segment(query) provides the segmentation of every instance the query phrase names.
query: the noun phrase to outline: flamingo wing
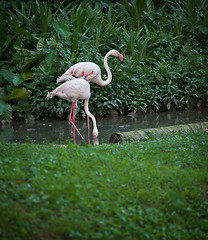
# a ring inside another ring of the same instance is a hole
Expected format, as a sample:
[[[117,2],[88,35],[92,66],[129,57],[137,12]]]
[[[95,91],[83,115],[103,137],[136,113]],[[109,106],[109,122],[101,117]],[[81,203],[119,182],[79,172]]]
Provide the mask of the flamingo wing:
[[[89,81],[96,77],[97,75],[101,74],[101,71],[98,65],[94,63],[90,62],[80,62],[70,67],[61,77],[57,78],[57,82],[60,83],[58,82],[68,81],[77,78],[83,78]]]

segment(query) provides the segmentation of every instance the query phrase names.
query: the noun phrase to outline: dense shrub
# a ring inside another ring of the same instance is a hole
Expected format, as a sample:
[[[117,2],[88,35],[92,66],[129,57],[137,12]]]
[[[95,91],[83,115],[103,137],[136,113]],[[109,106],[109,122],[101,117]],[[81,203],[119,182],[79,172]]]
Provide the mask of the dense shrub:
[[[101,67],[103,79],[106,75],[102,60],[109,49],[115,48],[124,55],[124,64],[120,65],[119,61],[113,57],[109,58],[109,65],[113,74],[113,82],[104,88],[91,83],[91,92],[90,109],[98,115],[109,115],[113,109],[125,115],[128,111],[157,111],[161,109],[188,109],[207,105],[208,84],[207,71],[207,44],[208,24],[207,5],[206,1],[161,1],[160,7],[155,8],[153,1],[147,0],[140,5],[138,0],[118,3],[89,3],[85,1],[76,5],[72,4],[31,1],[27,3],[15,1],[11,4],[5,3],[0,7],[1,33],[2,37],[0,43],[1,47],[0,78],[0,111],[1,119],[12,119],[12,115],[28,118],[32,114],[38,117],[65,117],[69,110],[70,104],[58,98],[46,101],[46,93],[56,87],[56,78],[63,74],[74,63],[82,61],[91,61],[96,63]],[[84,114],[81,110],[79,114]]]

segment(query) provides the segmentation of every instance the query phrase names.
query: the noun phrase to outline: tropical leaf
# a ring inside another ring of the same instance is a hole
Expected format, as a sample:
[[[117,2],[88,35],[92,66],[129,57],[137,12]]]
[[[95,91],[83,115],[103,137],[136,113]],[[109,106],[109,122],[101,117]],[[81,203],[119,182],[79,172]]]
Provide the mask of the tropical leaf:
[[[25,72],[27,73],[22,74],[24,75],[20,74],[15,74],[13,77],[12,81],[14,85],[14,86],[18,86],[25,81],[30,79],[32,78],[34,74],[30,72]]]
[[[13,81],[14,86],[18,86],[19,85],[26,80],[21,76],[23,75],[20,74],[16,74],[13,78],[12,82]]]
[[[39,16],[38,15],[39,19],[38,18],[39,22],[39,26],[42,32],[43,33],[47,33],[48,31],[49,23],[52,17],[52,13],[50,8],[48,6],[46,2],[41,2],[36,0],[36,2],[38,10]]]
[[[25,110],[22,106],[18,105],[13,105],[12,108],[13,111],[22,112],[26,111]]]
[[[0,120],[12,120],[12,110],[11,106],[7,103],[3,102],[5,101],[0,100]]]
[[[193,24],[195,24],[197,16],[196,9],[195,1],[193,0],[188,0],[188,4],[187,8],[190,22]]]
[[[16,20],[12,20],[8,19],[7,21],[11,27],[12,28],[19,34],[25,35],[28,36],[32,36],[32,34],[18,23]]]
[[[148,41],[148,39],[145,39],[143,43],[141,44],[141,48],[139,50],[139,60],[143,58],[145,56],[146,48]]]
[[[57,52],[55,50],[51,50],[46,56],[46,58],[45,58],[47,66],[51,66],[54,61],[56,60]]]
[[[142,0],[129,0],[131,1],[126,0],[122,0],[122,4],[119,4],[119,6],[123,12],[124,15],[126,15],[129,22],[133,29],[138,30],[141,28],[142,24],[141,20],[141,16],[143,12],[148,6],[150,3],[151,5],[151,1],[146,0],[140,1]]]
[[[0,69],[0,75],[10,83],[12,83],[13,75],[14,74],[9,71],[5,69]]]
[[[8,101],[6,100],[17,99],[24,99],[28,98],[31,94],[31,91],[26,89],[27,88],[21,88],[13,90],[11,94],[5,96],[3,100]]]
[[[0,13],[0,37],[1,35],[0,40],[0,55],[3,51],[4,45],[6,41],[7,37],[7,29],[2,15]]]
[[[41,61],[40,66],[39,66],[42,72],[46,73],[48,70],[48,66],[47,66],[45,61]]]
[[[26,58],[25,63],[26,61],[26,65],[27,64],[33,63],[38,60],[40,61],[42,57],[43,59],[44,55],[45,54],[39,53],[35,54],[34,56]]]
[[[42,51],[44,46],[45,39],[44,38],[40,38],[40,40],[38,41],[36,49],[39,51]]]
[[[33,78],[34,74],[33,72],[26,72],[24,73],[23,74],[23,79],[28,80]]]
[[[59,37],[66,38],[68,38],[71,34],[70,29],[66,21],[66,20],[63,19],[63,20],[58,21],[60,22],[56,21],[53,24],[53,26]]]
[[[198,26],[198,27],[201,32],[206,35],[208,35],[208,27],[201,25]]]
[[[26,112],[30,110],[31,109],[31,105],[29,104],[27,100],[23,99],[24,100],[18,100],[18,103],[14,105],[12,105],[12,109],[13,111],[22,112]]]

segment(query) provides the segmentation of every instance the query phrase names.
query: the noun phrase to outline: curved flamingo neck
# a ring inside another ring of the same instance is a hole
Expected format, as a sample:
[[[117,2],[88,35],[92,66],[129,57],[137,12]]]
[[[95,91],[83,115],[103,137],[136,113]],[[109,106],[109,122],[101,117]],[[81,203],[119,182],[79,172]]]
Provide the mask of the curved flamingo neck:
[[[102,79],[102,85],[100,86],[105,86],[109,84],[110,83],[112,79],[112,75],[109,67],[107,61],[108,57],[111,55],[109,51],[105,56],[104,59],[104,66],[107,72],[107,80],[103,81]]]
[[[96,124],[96,120],[94,116],[94,115],[89,112],[88,103],[89,105],[89,99],[85,99],[84,102],[84,108],[86,113],[91,119],[93,123],[93,137],[94,139],[97,138],[98,134],[98,129]]]
[[[109,67],[107,62],[108,58],[111,54],[111,51],[110,51],[105,55],[104,60],[104,66],[107,72],[107,79],[105,80],[102,79],[100,74],[97,78],[96,78],[92,81],[95,83],[101,86],[105,86],[109,84],[110,83],[112,79],[112,75]]]

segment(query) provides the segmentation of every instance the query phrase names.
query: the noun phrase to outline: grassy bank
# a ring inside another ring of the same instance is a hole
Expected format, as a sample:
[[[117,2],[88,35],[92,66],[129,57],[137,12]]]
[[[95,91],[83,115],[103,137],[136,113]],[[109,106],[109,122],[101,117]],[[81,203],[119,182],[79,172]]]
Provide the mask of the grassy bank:
[[[140,142],[135,142],[115,145],[79,146],[68,143],[67,147],[56,147],[52,145],[22,144],[0,144],[0,236],[1,240],[10,239],[106,239],[193,239],[208,239],[208,212],[207,208],[208,198],[208,134],[201,132],[181,134],[177,136],[165,136]]]

